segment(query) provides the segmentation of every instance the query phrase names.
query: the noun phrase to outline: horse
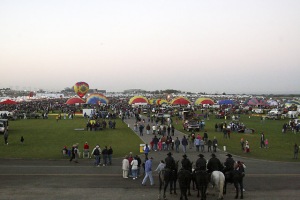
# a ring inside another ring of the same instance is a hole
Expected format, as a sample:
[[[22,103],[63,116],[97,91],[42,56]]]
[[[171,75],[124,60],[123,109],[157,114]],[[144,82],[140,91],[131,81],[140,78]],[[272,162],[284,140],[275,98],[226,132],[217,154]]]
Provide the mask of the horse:
[[[159,194],[158,199],[160,199],[161,195],[162,186],[164,189],[163,198],[166,199],[166,190],[168,186],[169,182],[170,184],[170,193],[171,195],[173,190],[175,195],[176,193],[177,195],[176,190],[176,183],[177,179],[178,163],[179,162],[178,160],[175,164],[175,170],[165,169],[159,172]]]
[[[218,198],[218,200],[224,199],[223,198],[223,190],[224,186],[225,178],[224,174],[220,171],[213,171],[211,175],[210,182],[213,186],[217,188],[219,193]]]
[[[192,175],[190,171],[191,170],[187,170],[182,168],[182,169],[179,170],[178,175],[178,180],[180,188],[180,192],[181,192],[180,196],[180,200],[184,200],[182,199],[185,198],[185,200],[188,200],[187,195],[187,193],[190,189],[190,184],[192,179]]]
[[[240,197],[240,199],[243,199],[243,182],[244,174],[237,170],[233,170],[233,171],[225,173],[225,182],[223,192],[223,194],[226,194],[227,184],[228,183],[233,183],[236,191],[236,194],[235,199],[237,199],[239,195],[239,190],[241,194]]]
[[[201,200],[206,200],[206,193],[209,181],[209,175],[206,171],[200,170],[195,170],[193,173],[194,180],[196,181],[196,186],[198,193],[197,192],[197,197],[200,197],[199,191],[201,191]]]

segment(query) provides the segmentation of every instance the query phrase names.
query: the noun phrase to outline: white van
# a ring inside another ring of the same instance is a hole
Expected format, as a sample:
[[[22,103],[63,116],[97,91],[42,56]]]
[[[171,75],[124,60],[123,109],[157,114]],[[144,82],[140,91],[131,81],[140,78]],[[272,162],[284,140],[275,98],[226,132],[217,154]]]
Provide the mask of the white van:
[[[287,118],[298,118],[299,114],[299,112],[297,111],[288,111],[288,113],[286,115]]]
[[[253,109],[252,112],[258,114],[263,114],[263,109],[261,109],[255,108],[257,109]]]

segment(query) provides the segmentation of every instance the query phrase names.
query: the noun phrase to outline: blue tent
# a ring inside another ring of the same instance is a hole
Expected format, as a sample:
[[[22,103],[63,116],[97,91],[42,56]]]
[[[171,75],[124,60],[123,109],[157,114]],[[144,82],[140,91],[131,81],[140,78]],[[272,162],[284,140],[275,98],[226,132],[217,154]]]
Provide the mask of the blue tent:
[[[220,105],[233,105],[236,103],[232,100],[221,100],[217,103]]]

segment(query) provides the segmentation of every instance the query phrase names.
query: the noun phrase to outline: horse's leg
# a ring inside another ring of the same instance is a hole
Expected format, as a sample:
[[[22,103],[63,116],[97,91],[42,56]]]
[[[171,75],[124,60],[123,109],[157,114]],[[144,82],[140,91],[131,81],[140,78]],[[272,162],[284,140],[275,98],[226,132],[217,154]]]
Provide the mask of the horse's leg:
[[[172,194],[173,186],[173,181],[170,181],[170,194]]]
[[[159,191],[158,200],[160,200],[161,192],[162,186],[162,182],[159,176]]]
[[[192,179],[191,179],[188,184],[187,187],[188,196],[191,196],[191,191],[190,193]]]
[[[223,194],[226,194],[227,184],[227,182],[226,179],[224,185],[223,190]]]
[[[188,190],[187,192],[188,188],[185,187],[183,190],[185,191],[183,192],[185,200],[188,200],[187,194]]]
[[[235,199],[237,199],[239,194],[239,185],[237,181],[234,181],[234,185],[236,192]]]
[[[241,194],[240,199],[243,199],[243,188],[244,190],[243,185],[243,179],[240,181],[239,182]]]
[[[176,182],[177,180],[175,178],[174,183],[174,194],[177,195],[176,190]]]
[[[163,198],[166,199],[166,190],[168,186],[169,182],[170,181],[166,181],[165,183],[164,190]]]

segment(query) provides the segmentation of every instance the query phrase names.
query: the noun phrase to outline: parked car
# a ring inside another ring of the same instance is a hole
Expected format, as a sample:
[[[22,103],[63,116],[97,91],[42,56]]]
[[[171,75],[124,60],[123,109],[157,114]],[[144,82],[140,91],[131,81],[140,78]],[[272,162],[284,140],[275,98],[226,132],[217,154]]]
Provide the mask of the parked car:
[[[263,109],[253,109],[252,112],[258,114],[263,114]]]
[[[193,120],[191,121],[186,121],[183,125],[184,130],[188,131],[195,130],[193,131],[198,131],[200,130],[200,126],[198,122]]]
[[[265,116],[265,119],[277,120],[281,119],[281,115],[279,114],[269,114]]]
[[[0,122],[0,133],[3,134],[4,134],[6,128],[4,124],[5,123]]]

